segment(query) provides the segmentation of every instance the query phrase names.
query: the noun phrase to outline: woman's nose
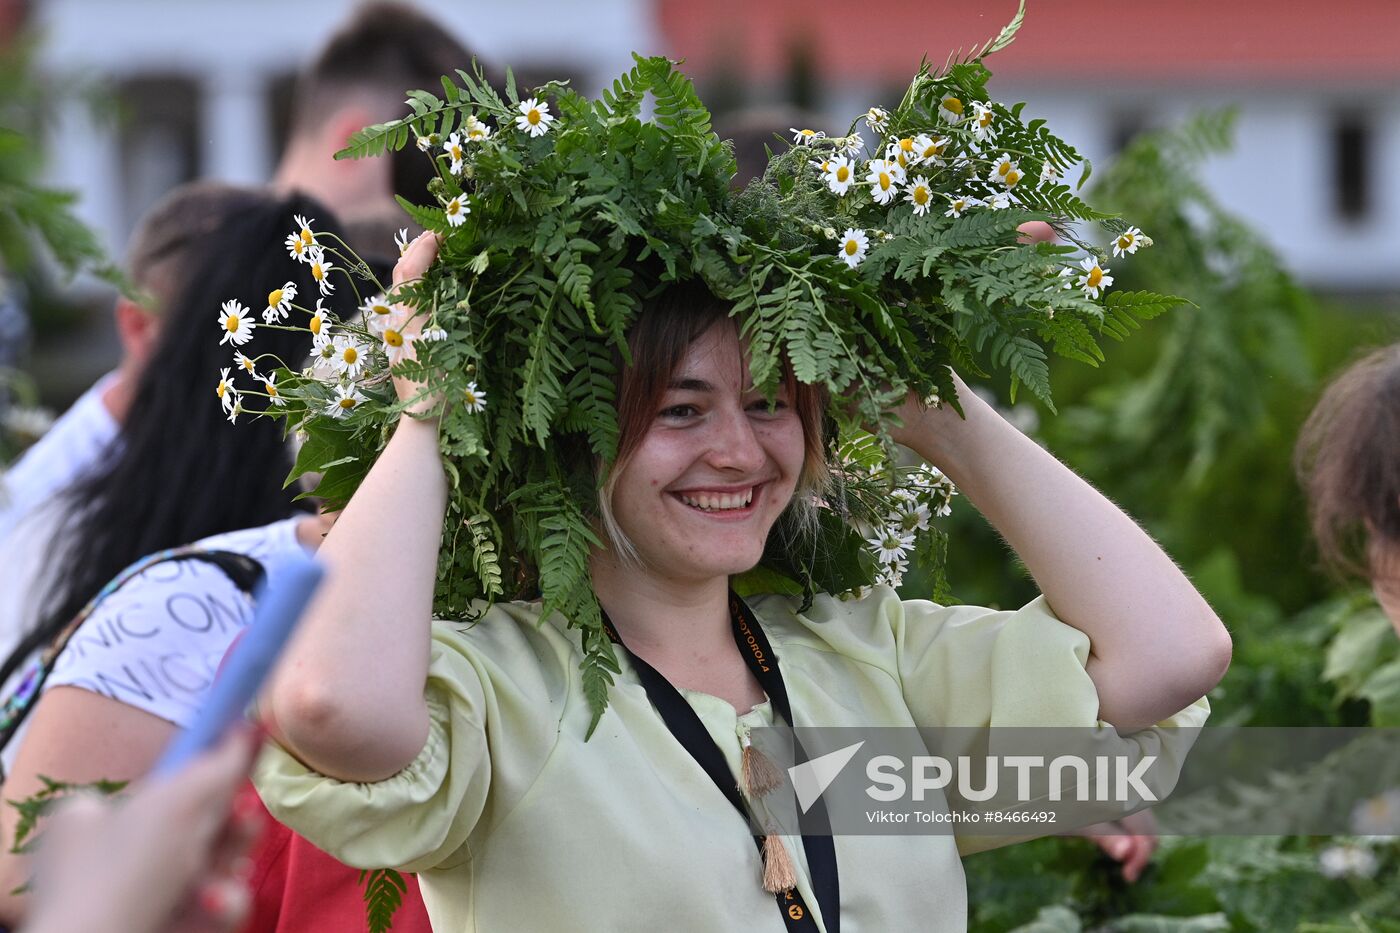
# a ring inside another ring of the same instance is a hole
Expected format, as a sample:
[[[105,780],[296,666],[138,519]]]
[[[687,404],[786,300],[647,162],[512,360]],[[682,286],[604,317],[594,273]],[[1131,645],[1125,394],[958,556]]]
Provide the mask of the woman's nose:
[[[742,409],[724,412],[713,438],[708,458],[713,466],[744,472],[756,472],[765,464],[767,455],[754,428],[752,421]]]

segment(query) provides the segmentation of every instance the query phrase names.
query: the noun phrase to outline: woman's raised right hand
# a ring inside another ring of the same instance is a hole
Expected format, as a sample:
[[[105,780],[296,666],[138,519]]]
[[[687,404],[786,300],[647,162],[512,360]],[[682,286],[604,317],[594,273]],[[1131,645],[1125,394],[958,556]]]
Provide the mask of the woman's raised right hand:
[[[402,285],[422,278],[437,257],[441,239],[437,233],[425,232],[411,242],[394,267],[392,274],[392,286],[395,291]],[[406,305],[395,303],[392,325],[402,336],[405,342],[404,359],[416,359],[416,343],[419,339],[428,314],[422,312],[416,313]],[[395,376],[393,380],[400,401],[415,400],[406,410],[411,414],[419,414],[433,410],[441,401],[440,396],[426,393],[422,383]]]

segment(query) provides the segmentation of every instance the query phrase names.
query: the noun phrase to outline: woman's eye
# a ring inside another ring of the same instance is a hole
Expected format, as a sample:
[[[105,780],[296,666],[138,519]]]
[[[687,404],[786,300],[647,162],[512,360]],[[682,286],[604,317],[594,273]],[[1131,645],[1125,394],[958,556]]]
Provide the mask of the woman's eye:
[[[696,408],[692,405],[684,404],[667,407],[660,412],[660,417],[677,418],[687,417],[696,413]]]
[[[766,413],[771,413],[775,414],[784,411],[789,407],[783,399],[779,398],[774,401],[771,406],[766,400],[760,399],[754,402],[750,406],[750,410],[754,410]]]

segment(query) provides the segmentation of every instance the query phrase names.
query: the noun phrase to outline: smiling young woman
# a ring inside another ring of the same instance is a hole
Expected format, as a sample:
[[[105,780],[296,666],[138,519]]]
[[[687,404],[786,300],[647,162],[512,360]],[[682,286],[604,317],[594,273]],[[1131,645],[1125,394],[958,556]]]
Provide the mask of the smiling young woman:
[[[843,917],[864,929],[963,930],[967,919],[960,855],[997,843],[990,837],[916,836],[754,837],[737,792],[749,731],[760,726],[1116,726],[1126,741],[1178,762],[1191,739],[1170,728],[1204,722],[1204,699],[1229,664],[1229,638],[1218,619],[1167,556],[1124,514],[968,391],[960,394],[967,415],[906,404],[896,439],[944,470],[998,528],[1040,583],[1045,596],[1014,612],[902,599],[886,586],[847,601],[820,594],[804,613],[789,596],[733,597],[729,578],[756,565],[783,510],[802,507],[822,485],[821,397],[790,378],[772,403],[751,389],[743,343],[724,306],[695,288],[678,288],[647,307],[629,337],[634,357],[619,386],[620,455],[606,481],[591,575],[621,667],[605,715],[590,739],[578,632],[529,602],[499,603],[476,625],[429,621],[447,491],[434,422],[405,417],[320,551],[333,576],[309,613],[261,706],[278,744],[265,755],[255,780],[273,814],[349,865],[417,870],[435,929],[839,930]],[[431,237],[419,239],[400,261],[396,282],[421,276],[436,254]],[[364,568],[392,566],[394,586]]]

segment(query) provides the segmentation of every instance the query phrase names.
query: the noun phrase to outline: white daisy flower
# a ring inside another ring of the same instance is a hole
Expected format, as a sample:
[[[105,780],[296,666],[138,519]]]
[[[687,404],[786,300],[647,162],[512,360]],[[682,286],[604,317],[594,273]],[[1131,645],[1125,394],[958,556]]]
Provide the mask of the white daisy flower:
[[[365,363],[365,348],[357,341],[353,335],[344,334],[335,337],[333,341],[334,353],[333,362],[339,374],[352,379],[359,375]]]
[[[921,216],[927,213],[932,203],[933,192],[924,176],[916,176],[905,190],[905,200],[913,206],[913,211],[916,216]]]
[[[995,193],[986,203],[992,210],[1001,210],[1008,209],[1011,205],[1011,200],[1008,194],[1004,192]]]
[[[219,316],[219,320],[223,333],[220,344],[229,343],[235,346],[242,346],[252,339],[253,333],[257,325],[251,318],[249,311],[236,300],[228,300],[223,303]]]
[[[981,200],[969,195],[962,195],[954,197],[950,197],[949,208],[944,214],[945,217],[958,218],[965,212],[983,204]]]
[[[313,219],[304,217],[301,215],[294,215],[294,223],[297,229],[296,231],[302,240],[306,247],[310,247],[314,244],[315,236],[311,228],[315,222]]]
[[[864,140],[859,132],[853,132],[852,134],[842,139],[839,144],[837,151],[853,159],[858,156],[864,150],[865,144]]]
[[[1067,266],[1060,269],[1059,276],[1064,290],[1071,290],[1074,286],[1074,280],[1078,271],[1075,267]]]
[[[812,141],[826,137],[825,131],[819,131],[803,128],[805,129],[790,128],[790,131],[793,135],[795,144],[800,145],[810,145]]]
[[[343,418],[351,411],[367,399],[356,386],[339,385],[335,387],[335,396],[327,402],[324,411],[326,415],[339,419]]]
[[[431,326],[424,329],[420,335],[420,339],[430,342],[440,342],[448,339],[448,334],[446,330],[437,326]]]
[[[961,122],[965,115],[965,104],[958,96],[948,95],[941,100],[939,106],[939,113],[949,124],[956,125]]]
[[[293,232],[286,237],[285,244],[291,258],[298,262],[305,262],[309,260],[309,249],[308,244],[304,241],[299,233]]]
[[[447,220],[450,225],[456,227],[464,223],[467,215],[471,213],[471,209],[466,203],[464,196],[458,194],[448,202],[444,209]]]
[[[1051,184],[1059,180],[1059,173],[1055,165],[1048,160],[1042,164],[1039,176],[1039,179],[1042,184]]]
[[[887,111],[879,107],[870,107],[864,115],[864,119],[868,127],[877,134],[883,134],[888,124],[889,115]]]
[[[862,229],[849,228],[842,233],[841,244],[837,256],[851,268],[857,267],[864,259],[868,250],[869,242],[866,232]]]
[[[409,232],[408,228],[401,228],[395,236],[394,241],[400,257],[406,252],[410,241],[408,236]]]
[[[1101,268],[1096,258],[1087,256],[1080,264],[1080,268],[1084,270],[1084,274],[1077,279],[1076,285],[1082,288],[1086,297],[1092,299],[1098,299],[1102,291],[1106,289],[1113,284],[1113,277],[1107,273],[1111,270]]]
[[[904,558],[914,545],[914,538],[912,534],[908,534],[897,528],[888,526],[866,541],[875,550],[877,558],[881,563],[889,563]]]
[[[286,399],[281,396],[275,383],[275,373],[271,373],[262,379],[264,390],[268,396],[271,404],[277,406],[286,406]]]
[[[989,141],[995,137],[995,129],[993,125],[994,113],[991,107],[981,102],[973,102],[973,122],[972,126],[974,137],[980,141]]]
[[[468,384],[463,392],[463,401],[466,411],[473,414],[477,414],[485,410],[486,404],[486,393],[473,381]]]
[[[431,150],[432,146],[432,139],[428,136],[425,135],[416,137],[416,146],[420,151],[427,152]]]
[[[463,127],[468,142],[480,142],[490,138],[491,130],[489,126],[472,115],[468,115]]]
[[[289,317],[291,306],[297,295],[297,288],[293,282],[288,281],[281,287],[270,292],[267,299],[267,305],[262,314],[263,323],[271,324],[279,320],[284,320]]]
[[[225,408],[227,415],[227,420],[232,424],[236,424],[236,419],[239,415],[243,414],[245,410],[242,405],[242,395],[234,389],[230,394],[231,401]]]
[[[902,172],[897,165],[884,160],[872,160],[869,164],[869,173],[866,180],[870,184],[872,197],[878,204],[887,205],[895,198],[898,192],[898,185],[902,180]]]
[[[913,143],[914,152],[920,162],[936,164],[942,164],[942,156],[947,147],[949,141],[947,137],[941,136],[932,137],[927,134],[920,134],[914,138]]]
[[[393,308],[388,299],[386,294],[381,293],[366,300],[360,309],[365,318],[371,322],[387,318],[391,315]]]
[[[539,101],[535,98],[530,98],[520,102],[518,107],[519,115],[515,119],[517,128],[533,137],[538,137],[543,135],[547,132],[555,118],[550,114],[548,103]]]
[[[917,496],[901,501],[901,507],[890,513],[887,518],[892,527],[907,535],[912,535],[915,531],[928,529],[931,518],[929,506],[918,501]]]
[[[221,375],[215,391],[222,408],[227,412],[231,407],[236,390],[229,376],[230,368],[224,367],[221,371]]]
[[[386,325],[380,330],[381,344],[380,348],[385,354],[391,366],[398,363],[407,349],[412,338],[405,336],[400,330]]]
[[[824,179],[832,192],[839,196],[844,196],[856,179],[856,171],[855,166],[849,158],[842,156],[826,162],[827,167],[824,174]]]
[[[908,571],[908,561],[904,559],[898,559],[882,565],[874,580],[875,585],[884,585],[896,588],[902,585],[903,574]]]
[[[315,311],[308,322],[308,330],[313,334],[313,340],[322,334],[324,330],[327,334],[330,330],[327,326],[328,312],[322,307],[324,299],[318,299]]]
[[[1113,245],[1113,253],[1115,257],[1134,254],[1144,243],[1144,238],[1140,229],[1134,226],[1115,238]]]
[[[1003,153],[994,164],[988,176],[988,182],[1001,184],[1008,188],[1014,187],[1023,177],[1016,162],[1010,158],[1008,154]]]
[[[247,356],[240,351],[235,351],[234,358],[235,365],[250,375],[254,379],[259,378],[256,368],[255,360]]]
[[[1328,847],[1319,854],[1319,873],[1328,878],[1336,879],[1350,876],[1371,878],[1380,867],[1377,858],[1369,849],[1355,845],[1348,844]]]
[[[317,285],[321,295],[327,296],[334,292],[334,286],[330,279],[329,273],[336,267],[325,257],[324,250],[319,247],[314,247],[311,251],[309,261],[311,274]]]
[[[452,133],[444,144],[443,149],[450,159],[449,171],[456,176],[461,174],[466,156],[465,148],[458,133]]]
[[[1351,815],[1351,828],[1354,833],[1366,836],[1400,836],[1400,789],[1392,789],[1363,801],[1355,806]]]

